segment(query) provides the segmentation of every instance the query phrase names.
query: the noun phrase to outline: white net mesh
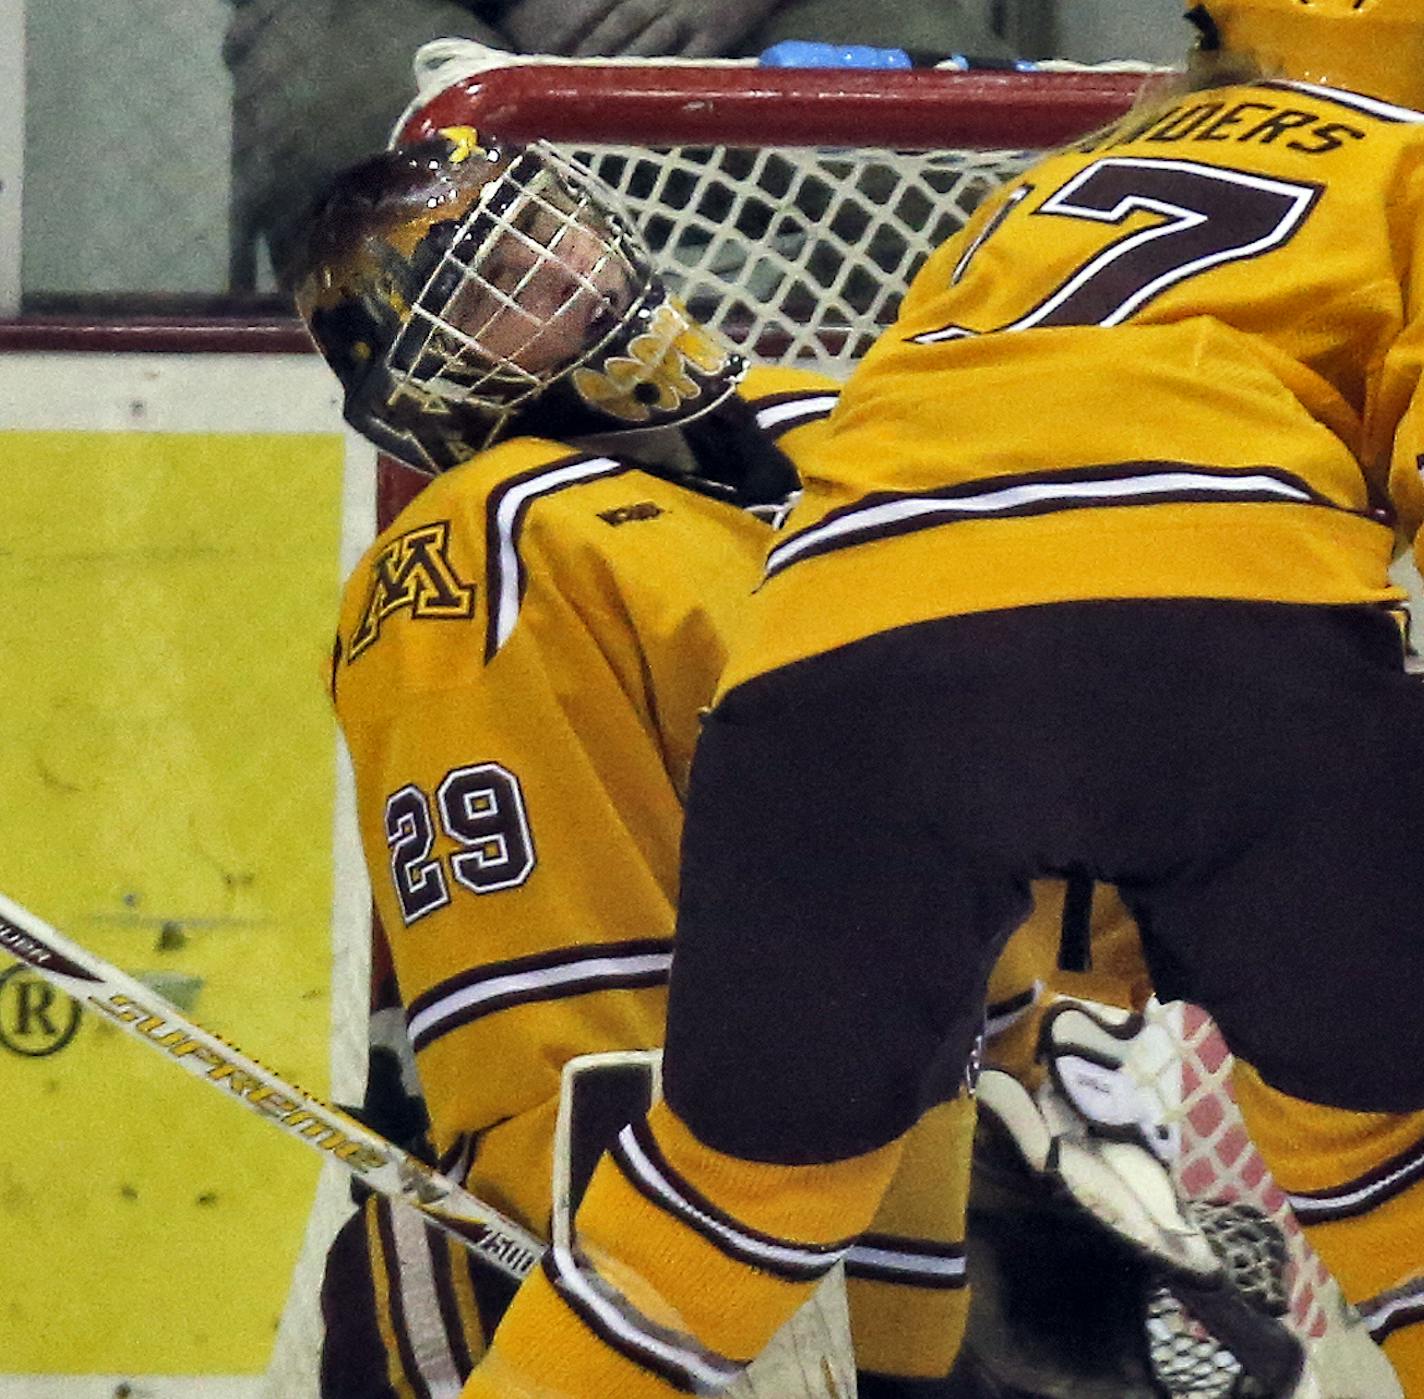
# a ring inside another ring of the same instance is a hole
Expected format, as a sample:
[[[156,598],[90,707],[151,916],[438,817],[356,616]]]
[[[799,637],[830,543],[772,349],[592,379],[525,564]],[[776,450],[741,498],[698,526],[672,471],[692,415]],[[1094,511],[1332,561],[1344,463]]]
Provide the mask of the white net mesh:
[[[1180,1130],[1180,1148],[1172,1170],[1182,1195],[1195,1199],[1252,1204],[1279,1225],[1286,1237],[1291,1259],[1287,1277],[1291,1326],[1301,1335],[1319,1339],[1326,1333],[1330,1313],[1321,1291],[1329,1275],[1307,1243],[1284,1197],[1252,1144],[1237,1109],[1231,1084],[1231,1057],[1216,1026],[1199,1008],[1180,1002],[1163,1004],[1153,1000],[1146,1011],[1148,1020],[1166,1029],[1177,1047],[1177,1062],[1145,1080]]]
[[[963,224],[976,205],[1008,175],[1028,163],[1033,153],[957,151],[897,154],[868,149],[830,151],[811,148],[650,148],[599,146],[579,149],[574,157],[616,191],[648,241],[665,279],[699,320],[761,358],[794,361],[844,376],[882,328],[893,320],[903,290],[927,254]]]
[[[1231,1080],[1233,1060],[1218,1029],[1201,1008],[1181,1002],[1162,1004],[1153,999],[1145,1010],[1147,1021],[1166,1030],[1176,1048],[1174,1060],[1166,1065],[1128,1062],[1126,1069],[1140,1085],[1150,1089],[1178,1129],[1178,1150],[1171,1168],[1181,1196],[1194,1201],[1228,1202],[1257,1210],[1278,1227],[1285,1242],[1286,1323],[1304,1343],[1321,1393],[1332,1399],[1402,1399],[1398,1380],[1305,1237],[1280,1189],[1249,1137],[1236,1104]],[[1257,1392],[1245,1388],[1231,1391],[1232,1396]]]

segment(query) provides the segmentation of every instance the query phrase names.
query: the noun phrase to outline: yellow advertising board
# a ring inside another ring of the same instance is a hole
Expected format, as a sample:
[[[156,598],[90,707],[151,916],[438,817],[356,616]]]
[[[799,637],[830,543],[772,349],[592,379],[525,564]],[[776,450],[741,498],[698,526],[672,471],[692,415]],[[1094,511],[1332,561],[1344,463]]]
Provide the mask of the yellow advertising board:
[[[305,1087],[330,1092],[333,941],[364,936],[364,889],[345,804],[335,731],[323,683],[342,577],[372,529],[373,454],[342,427],[323,365],[303,356],[7,355],[0,364],[0,890],[162,992],[202,1023]],[[0,957],[0,1395],[24,1398],[53,1376],[57,1395],[117,1392],[183,1393],[193,1378],[259,1376],[267,1369],[312,1205],[320,1163],[314,1156]]]

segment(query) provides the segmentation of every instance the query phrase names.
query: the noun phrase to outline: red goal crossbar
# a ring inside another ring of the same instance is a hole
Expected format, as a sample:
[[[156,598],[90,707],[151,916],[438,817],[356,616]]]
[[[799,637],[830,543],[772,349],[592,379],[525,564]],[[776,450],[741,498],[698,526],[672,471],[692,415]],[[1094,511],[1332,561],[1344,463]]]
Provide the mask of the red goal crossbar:
[[[521,63],[464,77],[431,99],[404,125],[402,139],[418,139],[448,125],[474,125],[513,141],[592,142],[657,146],[869,146],[922,151],[958,148],[1042,149],[1068,141],[1123,114],[1143,87],[1144,74],[1112,71],[1033,72],[947,69],[891,70],[768,68],[736,64],[672,65]]]

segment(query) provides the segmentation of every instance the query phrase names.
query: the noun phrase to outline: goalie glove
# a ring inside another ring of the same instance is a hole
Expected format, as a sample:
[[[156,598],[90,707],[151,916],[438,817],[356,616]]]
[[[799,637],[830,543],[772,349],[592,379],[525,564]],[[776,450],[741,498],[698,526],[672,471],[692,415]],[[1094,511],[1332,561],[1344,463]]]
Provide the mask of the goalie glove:
[[[1052,1120],[1064,1116],[1055,1103],[1045,1112],[1023,1086],[1009,1074],[993,1069],[983,1072],[978,1085],[979,1108],[990,1112],[1012,1139],[1025,1162],[1038,1174],[1049,1178],[1078,1205],[1158,1267],[1205,1283],[1220,1280],[1224,1268],[1199,1228],[1185,1217],[1169,1176],[1159,1160],[1136,1144],[1100,1140],[1087,1133],[1071,1136]]]
[[[999,1123],[1030,1170],[1137,1255],[1154,1275],[1146,1312],[1149,1359],[1158,1382],[1173,1399],[1217,1399],[1252,1394],[1278,1399],[1321,1399],[1299,1341],[1273,1317],[1284,1311],[1284,1245],[1273,1223],[1249,1207],[1183,1203],[1168,1169],[1179,1139],[1147,1084],[1175,1056],[1167,1031],[1112,1008],[1064,1000],[1047,1012],[1040,1034],[1039,1056],[1049,1074],[1036,1098],[1012,1075],[988,1069],[978,1081],[978,1103]],[[1237,1245],[1243,1229],[1253,1238],[1251,1266],[1243,1270]],[[1219,1212],[1230,1211],[1229,1248]]]
[[[1223,1277],[1223,1266],[1199,1227],[1186,1217],[1165,1163],[1172,1157],[1178,1142],[1153,1095],[1137,1084],[1124,1067],[1130,1051],[1158,1059],[1171,1052],[1167,1033],[1132,1016],[1112,1021],[1107,1007],[1090,1009],[1080,1002],[1062,1001],[1046,1012],[1040,1033],[1039,1056],[1048,1070],[1048,1081],[1035,1100],[1018,1080],[998,1070],[985,1071],[978,1085],[979,1104],[1001,1122],[1027,1164],[1038,1174],[1051,1177],[1081,1207],[1162,1270],[1208,1284]]]

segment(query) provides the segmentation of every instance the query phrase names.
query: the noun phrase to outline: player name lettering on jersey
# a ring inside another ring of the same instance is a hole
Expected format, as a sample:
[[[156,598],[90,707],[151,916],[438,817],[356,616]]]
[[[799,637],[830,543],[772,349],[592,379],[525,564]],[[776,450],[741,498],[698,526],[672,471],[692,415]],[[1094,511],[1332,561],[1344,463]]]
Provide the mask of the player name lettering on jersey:
[[[1158,110],[1138,125],[1124,125],[1074,148],[1086,153],[1138,141],[1154,143],[1245,143],[1269,145],[1279,142],[1293,151],[1309,155],[1323,155],[1367,138],[1366,126],[1290,105],[1286,93],[1278,97],[1264,91],[1244,99],[1235,92],[1223,101],[1202,93],[1165,110]]]

